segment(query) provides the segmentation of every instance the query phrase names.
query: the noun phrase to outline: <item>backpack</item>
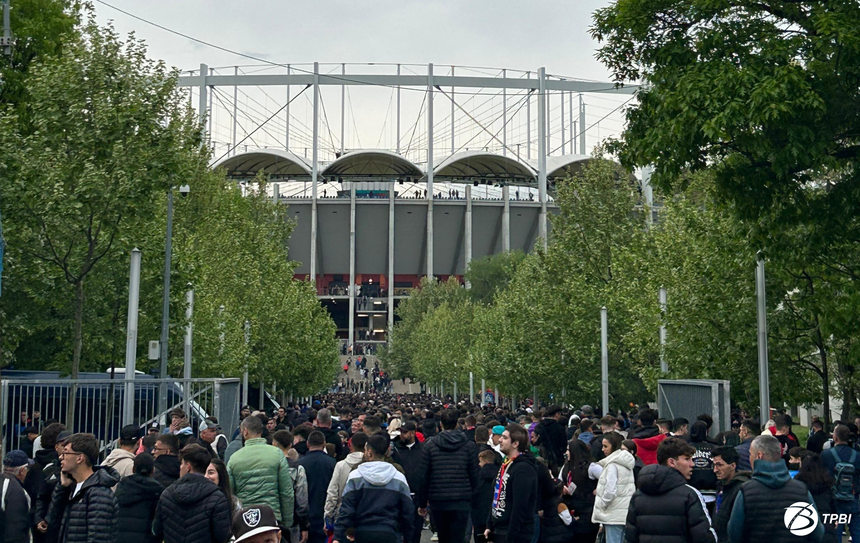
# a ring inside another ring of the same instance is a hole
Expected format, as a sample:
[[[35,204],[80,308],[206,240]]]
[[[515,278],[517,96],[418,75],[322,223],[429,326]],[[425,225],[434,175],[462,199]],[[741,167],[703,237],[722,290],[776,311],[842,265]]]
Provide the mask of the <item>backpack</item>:
[[[837,462],[834,468],[834,476],[836,482],[833,488],[833,496],[836,501],[855,501],[853,485],[854,478],[856,473],[855,462],[857,458],[857,451],[850,449],[851,456],[847,462],[843,461],[834,447],[829,449]]]

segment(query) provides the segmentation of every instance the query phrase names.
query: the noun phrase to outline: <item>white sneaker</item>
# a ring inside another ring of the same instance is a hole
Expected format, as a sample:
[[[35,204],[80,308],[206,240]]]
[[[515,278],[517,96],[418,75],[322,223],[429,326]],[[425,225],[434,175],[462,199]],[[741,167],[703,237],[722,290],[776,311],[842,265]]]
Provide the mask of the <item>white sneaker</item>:
[[[430,539],[432,541],[438,541],[438,537],[437,533],[433,533]]]

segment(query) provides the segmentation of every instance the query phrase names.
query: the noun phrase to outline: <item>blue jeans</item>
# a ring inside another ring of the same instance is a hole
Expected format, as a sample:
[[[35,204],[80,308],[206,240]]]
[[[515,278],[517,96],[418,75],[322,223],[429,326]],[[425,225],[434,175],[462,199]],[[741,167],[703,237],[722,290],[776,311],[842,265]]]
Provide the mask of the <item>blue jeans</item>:
[[[606,543],[623,543],[624,541],[625,525],[610,525],[604,524],[603,527],[605,534],[605,539]]]
[[[530,543],[537,543],[540,533],[540,517],[539,515],[535,515],[534,526],[534,530],[532,539]]]
[[[834,501],[836,513],[841,514],[852,514],[851,519],[848,525],[848,530],[853,543],[860,543],[860,508],[856,499],[854,502]],[[845,524],[839,524],[837,528],[837,540],[841,541]]]

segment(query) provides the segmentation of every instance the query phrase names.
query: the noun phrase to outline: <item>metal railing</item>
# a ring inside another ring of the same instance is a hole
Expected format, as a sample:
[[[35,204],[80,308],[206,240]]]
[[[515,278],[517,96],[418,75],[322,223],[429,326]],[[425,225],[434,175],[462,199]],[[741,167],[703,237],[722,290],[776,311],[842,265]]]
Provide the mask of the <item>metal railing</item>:
[[[239,422],[240,379],[153,379],[146,376],[137,376],[129,384],[135,387],[131,413],[124,413],[126,384],[125,378],[109,379],[4,379],[0,382],[0,420],[4,421],[3,443],[1,453],[21,447],[21,439],[28,439],[20,434],[25,425],[21,423],[20,414],[39,411],[41,421],[56,420],[71,427],[74,432],[94,433],[103,448],[118,437],[120,429],[126,424],[134,424],[143,428],[157,421],[162,428],[169,423],[168,412],[180,406],[186,413],[192,428],[196,428],[200,421],[209,416],[215,416],[225,431],[235,427]],[[166,384],[167,410],[159,411],[159,390],[162,383]],[[69,422],[69,398],[75,387],[74,419]]]

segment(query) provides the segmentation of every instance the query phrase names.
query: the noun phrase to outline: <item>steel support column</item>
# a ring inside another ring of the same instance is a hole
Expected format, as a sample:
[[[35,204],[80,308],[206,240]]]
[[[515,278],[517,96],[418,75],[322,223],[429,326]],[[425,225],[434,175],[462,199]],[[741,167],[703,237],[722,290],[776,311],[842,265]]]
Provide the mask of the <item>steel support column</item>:
[[[547,246],[547,156],[546,144],[547,142],[546,133],[546,85],[545,68],[541,67],[538,72],[539,84],[538,107],[538,176],[539,200],[541,206],[539,220],[539,236],[542,240],[543,246],[545,250]]]
[[[760,420],[765,421],[770,418],[769,404],[770,404],[768,351],[767,330],[767,313],[765,279],[765,265],[763,256],[759,254],[757,258],[756,277],[757,321],[759,375],[760,409]]]
[[[503,252],[510,252],[511,248],[510,237],[511,232],[510,229],[510,186],[506,185],[502,187],[503,197],[502,231],[502,248]]]
[[[602,398],[602,406],[603,414],[606,415],[609,410],[608,358],[608,326],[607,307],[602,307],[600,312],[601,318],[601,376]]]
[[[473,228],[472,213],[472,185],[468,183],[465,187],[466,205],[465,217],[464,248],[465,255],[464,262],[464,271],[467,270],[472,258],[472,232]],[[466,288],[470,288],[471,286],[467,280],[466,284]]]
[[[392,184],[390,189],[389,198],[388,237],[388,300],[387,323],[390,330],[394,323],[394,260],[395,256],[394,252],[395,234],[394,226],[395,222],[395,184]]]
[[[348,292],[349,296],[348,341],[348,346],[354,346],[355,338],[355,300],[356,296],[355,273],[355,253],[356,207],[356,195],[355,182],[350,182],[350,220],[349,243],[349,287]]]
[[[579,134],[580,154],[585,155],[586,153],[586,113],[583,95],[581,93],[579,96]]]
[[[427,161],[427,251],[427,275],[430,279],[434,276],[433,253],[434,236],[433,231],[433,207],[434,193],[433,181],[434,177],[433,166],[433,100],[434,96],[433,73],[433,64],[428,64],[427,91],[427,136],[428,140]]]
[[[317,241],[318,229],[317,188],[319,169],[319,158],[318,154],[319,136],[319,62],[314,62],[313,85],[313,111],[312,134],[313,141],[312,160],[312,192],[311,197],[312,201],[311,214],[311,236],[310,259],[310,278],[316,293],[317,289]]]
[[[138,248],[134,248],[131,253],[129,288],[129,297],[127,319],[127,334],[125,368],[125,384],[123,414],[123,425],[133,424],[134,420],[134,399],[138,328],[140,275],[141,263],[141,254]]]
[[[289,152],[290,142],[290,112],[291,90],[290,85],[287,85],[286,103],[285,110],[285,149]],[[290,75],[291,73],[291,67],[288,63],[287,68],[287,74]]]
[[[233,96],[232,119],[231,155],[235,155],[236,151],[238,121],[237,117],[238,85],[233,85]],[[234,66],[234,75],[238,76],[239,70],[239,66]]]

